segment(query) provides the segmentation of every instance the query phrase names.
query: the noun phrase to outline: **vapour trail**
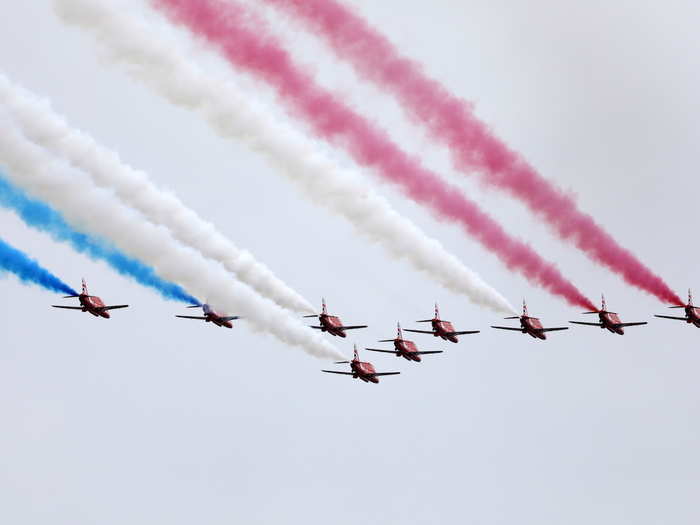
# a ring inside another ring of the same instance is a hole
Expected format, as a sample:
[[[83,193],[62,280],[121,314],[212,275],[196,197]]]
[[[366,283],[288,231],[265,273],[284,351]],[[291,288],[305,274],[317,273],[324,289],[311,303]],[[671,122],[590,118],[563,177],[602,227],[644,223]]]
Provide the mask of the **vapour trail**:
[[[335,0],[264,0],[301,21],[328,44],[338,56],[348,61],[361,77],[371,81],[395,96],[409,115],[424,125],[431,137],[447,145],[457,168],[466,173],[482,173],[484,182],[508,193],[525,204],[536,215],[545,220],[561,239],[571,242],[591,259],[621,276],[627,283],[645,291],[664,301],[680,305],[685,304],[659,276],[655,274],[631,252],[623,247],[589,215],[580,210],[574,198],[543,177],[519,154],[512,150],[475,116],[470,103],[452,94],[444,85],[428,76],[419,63],[403,56],[393,44],[354,10]]]
[[[201,252],[204,256],[220,262],[240,280],[254,288],[257,292],[284,307],[299,312],[314,312],[313,306],[276,276],[264,265],[256,260],[250,252],[238,248],[211,224],[203,219],[181,201],[175,194],[158,188],[144,171],[137,170],[122,162],[117,154],[100,145],[89,135],[70,126],[65,119],[54,112],[49,103],[10,81],[6,76],[0,73],[0,106],[11,115],[29,139],[85,171],[99,186],[112,189],[124,203],[136,209],[153,222],[167,227],[177,240]]]
[[[4,240],[0,239],[0,272],[6,271],[15,274],[23,283],[31,283],[39,285],[48,290],[73,295],[77,294],[73,289],[47,270],[40,266],[39,263],[32,259],[24,253],[6,243]]]
[[[335,96],[314,82],[313,78],[295,63],[283,47],[259,25],[253,28],[246,23],[247,11],[236,2],[215,0],[152,0],[153,4],[160,9],[172,20],[185,26],[194,33],[202,37],[220,52],[232,66],[242,69],[265,81],[273,87],[284,102],[320,136],[344,147],[357,162],[364,166],[373,167],[382,179],[397,184],[408,197],[428,207],[441,218],[457,222],[467,234],[474,237],[488,250],[497,255],[508,268],[519,272],[533,283],[577,306],[593,309],[594,305],[551,263],[547,262],[528,245],[508,235],[501,226],[458,189],[421,165],[420,161],[409,156],[382,131]]]
[[[4,115],[0,115],[0,165],[4,167],[9,178],[35,196],[52,204],[69,221],[77,227],[108,239],[120,250],[152,266],[159,275],[179,284],[199,297],[205,298],[221,312],[242,315],[250,326],[256,330],[269,333],[285,343],[300,347],[312,356],[341,359],[341,354],[319,334],[306,327],[288,311],[260,295],[247,285],[230,278],[230,274],[222,265],[204,257],[198,252],[174,239],[167,229],[153,224],[132,208],[126,206],[108,190],[97,187],[86,173],[57,158],[24,137],[14,123]]]
[[[62,215],[43,202],[29,197],[24,191],[10,183],[0,171],[0,206],[10,209],[18,215],[26,225],[48,234],[56,241],[67,243],[76,251],[96,260],[102,260],[122,275],[130,277],[140,284],[154,289],[165,298],[191,304],[199,304],[198,300],[185,292],[180,286],[166,281],[157,276],[153,269],[132,258],[125,255],[103,239],[78,231],[66,222]]]
[[[383,247],[393,257],[403,259],[451,291],[462,294],[476,304],[498,312],[513,313],[513,308],[505,298],[464,265],[437,241],[429,237],[410,221],[396,212],[386,200],[368,188],[362,177],[354,171],[341,168],[311,141],[294,129],[280,122],[253,100],[245,96],[229,78],[225,81],[204,73],[193,60],[186,59],[188,51],[181,38],[160,30],[157,25],[147,25],[136,16],[121,11],[108,2],[81,0],[56,0],[55,5],[61,19],[94,33],[102,44],[107,46],[110,58],[127,66],[129,73],[149,86],[174,104],[198,111],[218,134],[225,138],[240,140],[262,155],[275,169],[276,173],[283,174],[316,204],[344,217],[352,223],[357,232]]]

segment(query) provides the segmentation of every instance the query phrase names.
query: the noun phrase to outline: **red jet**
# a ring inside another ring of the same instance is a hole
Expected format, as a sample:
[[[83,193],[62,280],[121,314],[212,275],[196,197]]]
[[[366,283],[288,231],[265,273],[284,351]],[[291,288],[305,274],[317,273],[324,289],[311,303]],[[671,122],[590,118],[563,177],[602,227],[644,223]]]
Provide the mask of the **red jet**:
[[[312,328],[321,330],[323,332],[327,332],[334,336],[345,338],[346,336],[345,330],[367,328],[367,325],[343,326],[341,319],[337,316],[329,315],[327,312],[325,299],[322,299],[322,312],[319,314],[307,315],[303,317],[307,318],[318,317],[321,326],[312,326]]]
[[[528,334],[534,338],[545,340],[546,338],[545,332],[566,330],[570,327],[544,328],[539,318],[529,317],[526,304],[523,300],[523,312],[522,316],[507,317],[504,319],[520,319],[521,328],[496,326],[491,326],[492,328],[504,330],[518,331],[522,333]]]
[[[442,351],[419,351],[414,342],[412,341],[403,339],[402,330],[399,324],[397,322],[397,336],[395,339],[381,340],[378,342],[393,342],[394,344],[395,350],[389,350],[366,348],[365,349],[369,351],[394,354],[398,357],[403,357],[410,361],[421,362],[421,355],[442,353]]]
[[[668,308],[685,308],[686,317],[679,317],[660,315],[655,315],[655,317],[676,320],[680,320],[685,321],[689,324],[692,324],[699,328],[700,328],[700,307],[694,307],[692,297],[692,293],[689,289],[688,294],[688,301],[687,305],[683,306],[672,306]]]
[[[620,335],[624,335],[624,327],[645,325],[649,323],[645,322],[641,322],[623,323],[617,313],[608,311],[606,309],[606,302],[604,296],[602,296],[602,306],[600,310],[589,312],[584,312],[584,314],[598,314],[600,322],[599,323],[595,323],[572,321],[569,323],[590,326],[596,326],[602,329],[606,329],[612,333]]]
[[[429,331],[410,329],[405,329],[406,332],[431,334],[436,337],[440,337],[444,340],[455,343],[459,342],[457,336],[460,335],[475,334],[480,332],[479,330],[471,331],[455,331],[452,323],[448,321],[444,321],[440,319],[438,306],[436,302],[435,307],[435,315],[433,319],[421,320],[415,322],[428,322],[432,324],[433,330]]]
[[[351,372],[347,372],[328,370],[322,370],[322,372],[344,375],[350,375],[355,379],[360,379],[365,382],[378,383],[380,376],[397,375],[401,372],[390,372],[378,373],[370,362],[364,362],[360,361],[358,351],[356,345],[354,347],[354,357],[352,361],[339,361],[334,364],[344,364],[349,363],[352,371]]]
[[[81,305],[76,307],[70,306],[52,305],[52,307],[65,309],[80,310],[84,312],[88,312],[97,317],[110,318],[109,310],[129,307],[129,305],[119,305],[105,306],[100,297],[89,295],[85,279],[82,279],[82,292],[78,295],[72,295],[64,296],[64,298],[72,298],[77,297]]]
[[[222,327],[233,328],[231,321],[241,318],[238,316],[222,316],[217,313],[207,304],[203,304],[201,305],[196,305],[188,306],[188,308],[197,308],[201,307],[203,310],[204,316],[197,316],[175,315],[179,318],[203,320],[206,322],[210,322],[217,326]]]

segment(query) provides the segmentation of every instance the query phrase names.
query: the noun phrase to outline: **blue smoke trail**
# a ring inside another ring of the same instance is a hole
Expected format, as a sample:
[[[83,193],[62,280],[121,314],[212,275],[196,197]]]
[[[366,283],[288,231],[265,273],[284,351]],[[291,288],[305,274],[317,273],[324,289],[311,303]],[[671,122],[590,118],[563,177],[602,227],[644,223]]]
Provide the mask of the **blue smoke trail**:
[[[11,246],[0,239],[0,270],[8,271],[16,275],[21,281],[35,283],[49,290],[77,296],[77,292],[41,266],[22,252]]]
[[[61,214],[43,202],[31,198],[20,189],[14,186],[0,172],[0,205],[13,210],[27,225],[51,235],[55,240],[68,243],[77,251],[97,260],[103,260],[120,274],[131,277],[141,284],[156,289],[164,298],[192,304],[199,304],[198,300],[185,292],[180,286],[162,279],[156,275],[153,269],[136,260],[125,255],[103,239],[77,231],[67,223]]]

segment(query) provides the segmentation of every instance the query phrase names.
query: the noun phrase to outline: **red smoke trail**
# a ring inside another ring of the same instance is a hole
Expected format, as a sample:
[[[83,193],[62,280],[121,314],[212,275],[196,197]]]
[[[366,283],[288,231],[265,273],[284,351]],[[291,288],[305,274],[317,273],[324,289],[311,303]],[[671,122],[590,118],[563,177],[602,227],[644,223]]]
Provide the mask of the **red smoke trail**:
[[[381,131],[334,96],[314,83],[313,79],[293,63],[290,56],[277,42],[258,27],[250,28],[246,25],[247,14],[243,7],[227,0],[153,0],[154,4],[164,10],[172,20],[183,24],[218,48],[230,63],[263,79],[273,86],[281,98],[322,137],[342,143],[359,164],[374,167],[382,177],[397,184],[410,198],[427,206],[441,218],[459,223],[464,230],[501,259],[509,269],[516,270],[552,293],[563,297],[571,304],[594,310],[595,306],[571,283],[563,277],[554,265],[544,260],[526,244],[509,236],[500,226],[474,203],[462,195],[459,189],[444,182],[435,174],[421,166],[419,161],[408,156]]]
[[[572,242],[592,259],[622,276],[626,282],[656,296],[663,301],[682,305],[680,298],[629,251],[622,247],[588,215],[579,210],[573,199],[555,187],[532,168],[522,157],[493,135],[489,128],[475,116],[469,103],[453,95],[442,85],[425,74],[419,64],[401,56],[396,48],[383,36],[352,10],[333,0],[265,0],[294,15],[327,41],[337,54],[351,63],[359,74],[393,93],[410,114],[425,125],[433,137],[445,143],[450,149],[457,168],[463,170],[477,170],[487,175],[486,182],[507,192],[527,205],[531,211],[544,218],[561,238]]]

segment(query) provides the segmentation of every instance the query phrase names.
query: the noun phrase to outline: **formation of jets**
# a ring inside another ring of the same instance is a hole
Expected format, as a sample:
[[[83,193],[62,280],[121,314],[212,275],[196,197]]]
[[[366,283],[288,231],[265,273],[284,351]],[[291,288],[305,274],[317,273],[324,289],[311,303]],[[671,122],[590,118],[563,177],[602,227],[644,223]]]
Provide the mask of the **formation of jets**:
[[[481,333],[479,330],[456,331],[451,321],[441,320],[438,305],[435,304],[434,318],[415,321],[419,323],[431,323],[431,330],[402,329],[398,322],[396,338],[382,340],[378,342],[393,343],[394,349],[364,348],[368,351],[389,354],[415,362],[421,362],[421,356],[442,353],[442,350],[420,350],[415,342],[404,338],[403,332],[426,334],[454,343],[459,343],[458,336]],[[130,305],[105,305],[100,297],[89,294],[85,279],[83,279],[81,294],[64,296],[64,298],[78,298],[80,306],[51,305],[55,308],[78,310],[89,313],[97,317],[110,318],[110,310],[125,308]],[[519,321],[520,326],[490,326],[495,329],[519,332],[544,341],[548,332],[568,330],[570,327],[555,327],[545,328],[540,319],[529,315],[526,302],[524,300],[522,315],[504,318]],[[350,364],[350,371],[321,370],[326,373],[351,376],[364,382],[378,383],[381,376],[397,375],[401,372],[377,372],[372,363],[360,360],[358,349],[355,344],[352,361],[339,361],[334,364]],[[618,313],[608,311],[604,295],[600,309],[582,313],[598,315],[598,322],[568,321],[572,324],[597,327],[622,336],[626,327],[646,325],[647,322],[622,322]],[[344,339],[348,330],[367,328],[369,325],[344,325],[339,316],[328,314],[325,298],[320,313],[303,316],[307,318],[318,318],[319,324],[310,327]],[[187,306],[187,308],[201,308],[203,316],[175,315],[179,318],[201,320],[219,327],[233,328],[232,322],[242,317],[223,315],[214,311],[210,305],[205,303]],[[689,289],[687,305],[681,306],[670,306],[675,309],[684,308],[685,316],[654,315],[659,318],[682,321],[700,328],[700,308],[693,305],[692,293]]]
[[[393,339],[380,340],[379,342],[393,342],[394,350],[371,348],[364,348],[369,351],[393,354],[397,357],[402,357],[407,360],[417,362],[422,361],[420,355],[442,353],[442,351],[420,351],[413,341],[404,339],[403,331],[433,335],[454,343],[458,342],[457,335],[477,334],[479,330],[463,331],[455,331],[452,323],[441,319],[438,307],[436,303],[434,318],[422,320],[416,322],[430,322],[433,330],[425,330],[403,329],[397,322],[397,337]],[[568,330],[570,327],[557,327],[545,328],[539,318],[529,316],[526,302],[524,300],[522,315],[504,318],[508,319],[518,319],[521,327],[503,326],[492,326],[492,328],[501,330],[516,331],[530,336],[536,339],[545,340],[547,332]],[[624,327],[644,325],[648,322],[637,322],[625,323],[621,321],[618,313],[607,310],[606,302],[603,295],[601,309],[583,314],[597,314],[599,318],[599,323],[589,322],[569,321],[573,324],[595,326],[619,335],[624,335]],[[378,383],[380,376],[389,375],[396,375],[400,372],[377,372],[371,363],[360,361],[356,345],[354,351],[354,357],[352,361],[340,361],[335,364],[349,363],[351,367],[351,372],[327,370],[321,370],[328,373],[347,375],[365,382]],[[684,306],[673,306],[669,308],[685,308],[686,317],[680,317],[657,315],[655,317],[685,321],[700,328],[700,308],[693,305],[691,292],[689,290],[688,303]],[[323,313],[327,312],[324,300],[323,305]]]

